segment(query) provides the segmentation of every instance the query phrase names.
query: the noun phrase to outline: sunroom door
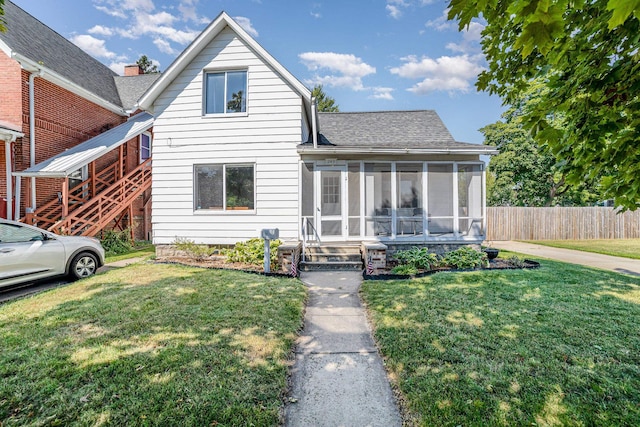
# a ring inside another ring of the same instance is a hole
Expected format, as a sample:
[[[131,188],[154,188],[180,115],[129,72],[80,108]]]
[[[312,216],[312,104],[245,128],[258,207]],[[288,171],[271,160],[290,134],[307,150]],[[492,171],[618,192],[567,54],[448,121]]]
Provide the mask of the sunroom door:
[[[346,230],[346,202],[346,166],[319,166],[317,172],[319,175],[316,198],[318,215],[318,229],[321,239],[326,240],[340,240],[345,238]]]

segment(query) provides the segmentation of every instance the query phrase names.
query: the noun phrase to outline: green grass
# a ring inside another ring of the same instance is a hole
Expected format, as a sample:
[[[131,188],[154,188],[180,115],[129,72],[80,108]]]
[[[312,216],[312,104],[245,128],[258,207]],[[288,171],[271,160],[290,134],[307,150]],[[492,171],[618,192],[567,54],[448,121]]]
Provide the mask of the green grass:
[[[136,264],[126,268],[115,269],[55,290],[0,306],[0,422],[1,426],[78,425],[176,425],[196,426],[219,425],[277,425],[280,421],[283,392],[286,388],[287,362],[297,331],[301,327],[305,288],[298,280],[260,276],[247,273],[201,269],[172,265]]]
[[[488,271],[463,273],[441,273],[418,280],[368,281],[363,284],[361,292],[370,312],[375,334],[393,380],[403,395],[407,410],[419,425],[509,426],[516,425],[623,426],[637,425],[640,418],[640,279],[551,261],[544,261],[539,270]]]
[[[155,255],[155,247],[149,243],[144,244],[136,244],[132,249],[132,250],[122,254],[113,254],[107,253],[106,257],[106,263],[114,262],[126,259],[134,258],[139,257],[149,257]]]
[[[529,241],[528,243],[538,244],[553,247],[577,250],[627,258],[640,259],[640,239],[607,239],[597,240],[555,240]]]

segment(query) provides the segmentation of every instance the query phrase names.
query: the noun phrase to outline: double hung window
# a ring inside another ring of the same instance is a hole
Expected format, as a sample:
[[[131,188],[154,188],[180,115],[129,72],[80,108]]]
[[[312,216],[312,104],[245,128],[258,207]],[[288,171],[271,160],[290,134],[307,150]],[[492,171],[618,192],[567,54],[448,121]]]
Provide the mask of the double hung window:
[[[247,91],[247,71],[223,71],[221,72],[205,72],[204,77],[205,82],[204,97],[204,111],[205,115],[216,114],[246,113]]]
[[[194,191],[195,201],[195,210],[255,210],[255,168],[253,164],[216,164],[214,165],[195,165],[195,187]]]
[[[151,157],[151,135],[148,133],[142,133],[139,137],[139,148],[140,164]]]

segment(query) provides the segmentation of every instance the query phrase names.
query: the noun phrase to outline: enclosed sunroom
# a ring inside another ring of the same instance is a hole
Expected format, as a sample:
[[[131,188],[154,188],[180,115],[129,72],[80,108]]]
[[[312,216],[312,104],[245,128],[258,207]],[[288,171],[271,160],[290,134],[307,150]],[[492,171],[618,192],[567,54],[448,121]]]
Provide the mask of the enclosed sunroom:
[[[495,152],[491,147],[455,141],[434,111],[404,111],[399,112],[349,113],[319,113],[318,118],[320,131],[317,140],[299,146],[301,179],[301,238],[310,241],[367,241],[419,243],[424,242],[482,242],[485,234],[485,163],[479,156]]]

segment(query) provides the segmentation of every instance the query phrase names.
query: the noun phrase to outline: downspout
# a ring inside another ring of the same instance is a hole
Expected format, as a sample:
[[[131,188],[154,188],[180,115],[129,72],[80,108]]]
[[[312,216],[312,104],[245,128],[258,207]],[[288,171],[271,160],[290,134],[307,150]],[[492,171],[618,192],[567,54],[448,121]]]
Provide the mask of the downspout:
[[[35,84],[34,81],[36,77],[40,77],[42,74],[42,70],[38,70],[37,72],[32,72],[29,76],[29,139],[30,167],[35,166],[35,111],[34,88]],[[36,204],[36,186],[35,177],[30,178],[31,188],[31,199],[30,204],[31,208],[35,210]]]
[[[316,149],[318,144],[318,140],[317,117],[317,111],[316,98],[312,96],[311,100],[311,104],[312,126],[312,135],[313,145],[314,149]]]

